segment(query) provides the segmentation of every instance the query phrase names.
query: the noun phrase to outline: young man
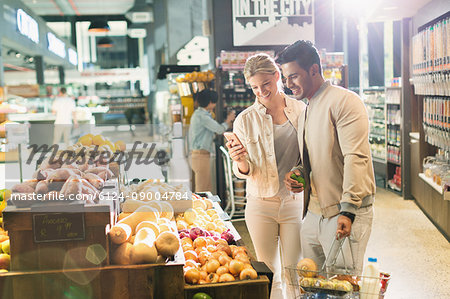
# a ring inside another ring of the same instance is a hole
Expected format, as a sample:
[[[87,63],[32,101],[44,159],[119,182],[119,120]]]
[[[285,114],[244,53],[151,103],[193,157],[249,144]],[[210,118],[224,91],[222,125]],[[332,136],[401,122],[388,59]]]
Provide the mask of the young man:
[[[193,181],[195,185],[194,192],[211,191],[212,187],[210,164],[210,154],[214,151],[213,140],[216,134],[222,134],[229,128],[230,128],[235,117],[235,113],[230,111],[224,123],[220,124],[212,118],[211,112],[215,109],[218,97],[217,92],[206,89],[197,94],[197,100],[199,107],[193,114],[191,118],[191,122],[189,130],[189,141],[191,152],[191,166],[194,173]]]
[[[350,237],[344,243],[345,264],[354,268],[355,273],[361,274],[363,266],[364,255],[371,230],[373,215],[373,204],[376,188],[368,138],[369,126],[368,116],[362,100],[355,93],[324,81],[321,72],[320,58],[316,49],[311,42],[301,40],[289,46],[279,54],[277,61],[281,66],[287,87],[291,89],[295,97],[302,99],[306,98],[308,102],[307,108],[299,117],[298,137],[303,166],[310,175],[310,184],[305,186],[303,222],[301,233],[303,256],[311,258],[321,267],[329,254],[334,238]],[[303,185],[290,178],[292,171],[285,175],[286,188],[294,192],[302,192]],[[337,262],[342,266],[342,257]],[[299,170],[294,170],[295,174],[300,175]]]
[[[74,99],[70,98],[67,94],[67,90],[64,86],[60,90],[60,94],[54,99],[52,106],[52,113],[57,115],[54,124],[54,136],[53,143],[58,144],[63,136],[65,146],[68,146],[72,127],[72,122],[75,128],[78,128],[78,124],[76,116],[76,107]]]

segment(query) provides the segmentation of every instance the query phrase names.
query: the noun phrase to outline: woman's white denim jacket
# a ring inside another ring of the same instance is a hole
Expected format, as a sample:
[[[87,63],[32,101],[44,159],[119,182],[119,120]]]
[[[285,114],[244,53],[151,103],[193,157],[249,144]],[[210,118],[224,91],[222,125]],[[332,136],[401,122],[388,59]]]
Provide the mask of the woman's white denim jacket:
[[[279,189],[279,181],[275,154],[274,149],[274,137],[272,117],[266,113],[266,109],[257,99],[254,104],[246,109],[237,116],[233,126],[233,131],[238,137],[248,154],[246,158],[249,164],[249,172],[246,174],[241,173],[238,168],[237,163],[233,161],[233,172],[239,178],[247,180],[246,188],[247,196],[262,197],[272,197],[276,195]],[[286,106],[284,109],[285,114],[297,132],[298,118],[301,112],[305,109],[306,105],[301,101],[296,100],[284,95],[286,102]],[[298,138],[294,136],[291,138]]]

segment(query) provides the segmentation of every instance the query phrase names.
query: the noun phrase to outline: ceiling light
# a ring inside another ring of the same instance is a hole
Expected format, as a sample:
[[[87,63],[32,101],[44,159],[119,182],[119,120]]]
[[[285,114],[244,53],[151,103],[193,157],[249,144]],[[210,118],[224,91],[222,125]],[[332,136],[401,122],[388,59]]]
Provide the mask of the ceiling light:
[[[135,2],[133,6],[125,13],[125,17],[133,23],[150,23],[154,21],[153,10],[151,6],[147,4],[145,0],[135,0]]]
[[[102,48],[110,48],[114,46],[114,44],[111,38],[107,37],[104,37],[100,38],[97,44],[97,47]]]
[[[21,57],[21,53],[17,52],[16,51],[15,56],[16,58],[20,58]]]
[[[103,20],[98,20],[100,21],[91,21],[91,23],[88,30],[90,32],[107,32],[111,30],[107,22]]]
[[[24,59],[25,62],[28,63],[33,63],[34,61],[34,57],[30,56],[25,56]]]

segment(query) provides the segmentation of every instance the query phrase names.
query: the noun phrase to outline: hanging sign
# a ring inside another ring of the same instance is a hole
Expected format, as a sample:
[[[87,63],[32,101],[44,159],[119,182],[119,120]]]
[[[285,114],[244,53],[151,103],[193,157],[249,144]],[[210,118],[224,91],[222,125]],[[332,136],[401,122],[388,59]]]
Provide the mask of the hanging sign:
[[[314,43],[314,5],[313,0],[233,0],[232,4],[233,26],[233,42],[234,46],[271,45],[285,45],[290,44],[300,39],[309,40]]]
[[[77,53],[74,49],[70,48],[68,48],[68,56],[69,62],[73,65],[77,65],[78,63],[78,57]]]
[[[39,30],[37,21],[35,20],[24,11],[22,9],[18,9],[16,14],[17,24],[18,31],[23,35],[30,39],[31,40],[36,43],[39,43]]]
[[[66,58],[66,54],[65,43],[56,37],[53,33],[49,32],[47,34],[48,46],[48,50],[52,52],[62,58]]]

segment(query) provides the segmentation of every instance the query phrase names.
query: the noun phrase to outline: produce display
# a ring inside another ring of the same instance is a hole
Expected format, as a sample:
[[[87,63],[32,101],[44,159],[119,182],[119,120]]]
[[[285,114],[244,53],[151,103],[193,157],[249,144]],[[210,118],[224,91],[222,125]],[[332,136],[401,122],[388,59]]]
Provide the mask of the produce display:
[[[9,239],[8,232],[3,229],[3,221],[2,212],[6,206],[6,202],[10,195],[10,191],[6,189],[2,189],[0,192],[0,272],[8,272],[10,265],[10,243]]]
[[[224,221],[220,217],[217,211],[211,208],[206,210],[202,207],[196,207],[194,208],[189,208],[183,213],[178,214],[176,218],[177,229],[180,231],[197,227],[210,232],[215,232],[220,234],[228,230]],[[195,199],[193,203],[197,202]]]
[[[117,245],[112,254],[112,262],[119,265],[140,264],[163,262],[177,253],[180,247],[180,244],[173,219],[174,214],[172,206],[168,202],[155,200],[147,202],[134,201],[133,203],[125,202],[128,212],[122,212],[119,216],[119,221],[109,230],[109,235],[111,242]]]
[[[212,237],[199,236],[193,240],[188,237],[181,238],[181,243],[186,261],[184,268],[184,275],[186,283],[191,284],[200,284],[228,282],[238,280],[255,279],[258,277],[257,273],[250,263],[250,259],[246,248],[242,246],[228,245],[227,241],[223,239],[216,240]]]
[[[187,189],[185,185],[180,184],[180,185],[173,186],[158,180],[146,180],[138,184],[133,184],[126,186],[122,187],[122,195],[126,202],[130,200],[150,201],[155,200],[191,200],[192,193]],[[130,212],[126,208],[126,204],[122,208],[126,212]]]
[[[82,200],[92,203],[97,201],[101,190],[102,190],[106,181],[119,174],[119,165],[115,162],[110,163],[100,158],[96,159],[96,154],[102,156],[105,151],[111,156],[115,152],[119,152],[123,149],[122,142],[117,142],[114,144],[100,135],[94,135],[89,134],[81,137],[75,145],[68,147],[65,151],[60,150],[46,158],[32,175],[32,179],[16,185],[12,187],[13,198],[16,205],[23,199],[44,201],[49,200]]]
[[[185,82],[190,82],[188,83],[197,82],[208,82],[213,81],[215,77],[214,73],[210,70],[209,70],[205,72],[196,72],[188,73],[183,76],[181,75],[176,78],[176,82],[180,83]]]

